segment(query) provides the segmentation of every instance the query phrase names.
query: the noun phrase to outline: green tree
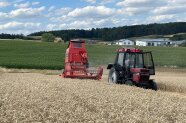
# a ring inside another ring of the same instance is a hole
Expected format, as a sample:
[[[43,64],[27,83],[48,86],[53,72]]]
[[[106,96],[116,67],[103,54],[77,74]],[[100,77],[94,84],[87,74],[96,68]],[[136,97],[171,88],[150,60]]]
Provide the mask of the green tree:
[[[47,42],[53,42],[55,38],[55,36],[53,34],[49,33],[45,33],[43,34],[42,35],[42,41]]]

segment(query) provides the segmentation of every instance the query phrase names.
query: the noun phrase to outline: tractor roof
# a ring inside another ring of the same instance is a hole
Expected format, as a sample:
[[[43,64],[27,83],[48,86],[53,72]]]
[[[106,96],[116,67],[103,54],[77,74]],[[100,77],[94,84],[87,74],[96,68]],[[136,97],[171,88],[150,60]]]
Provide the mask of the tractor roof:
[[[69,41],[72,42],[77,42],[84,43],[86,41],[79,39],[73,39]]]
[[[137,53],[142,52],[144,51],[137,48],[121,48],[116,51],[118,52],[128,52]]]

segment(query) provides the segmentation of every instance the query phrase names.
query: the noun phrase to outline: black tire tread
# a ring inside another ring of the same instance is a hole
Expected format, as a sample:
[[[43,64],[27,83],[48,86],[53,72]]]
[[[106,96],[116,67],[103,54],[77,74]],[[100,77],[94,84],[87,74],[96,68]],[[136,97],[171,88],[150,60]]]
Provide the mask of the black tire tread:
[[[118,82],[118,74],[114,67],[112,67],[109,72],[108,81],[110,83],[109,81],[111,75],[112,77],[112,73],[115,72],[116,72],[116,80],[115,84],[119,83]]]

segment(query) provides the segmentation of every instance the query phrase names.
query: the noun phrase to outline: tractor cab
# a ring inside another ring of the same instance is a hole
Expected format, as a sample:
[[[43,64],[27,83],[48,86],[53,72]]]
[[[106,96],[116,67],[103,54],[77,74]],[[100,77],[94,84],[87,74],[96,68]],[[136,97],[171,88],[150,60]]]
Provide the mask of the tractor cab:
[[[86,64],[86,65],[88,64],[88,60],[87,53],[85,47],[85,42],[84,40],[74,39],[75,40],[71,40],[69,43],[68,48],[66,51],[65,63],[66,62],[67,62],[79,64],[81,63],[82,64]]]
[[[143,69],[147,69],[149,70],[149,74],[151,75],[155,75],[154,63],[153,62],[152,53],[150,52],[143,52],[142,50],[136,49],[119,49],[117,54],[117,58],[118,57],[116,62],[118,62],[115,64],[119,66],[117,67],[122,67],[127,69],[131,72],[135,72],[135,70]]]
[[[150,80],[150,75],[155,75],[155,71],[154,64],[151,52],[143,52],[142,50],[134,48],[120,48],[122,49],[118,49],[117,52],[116,58],[114,64],[109,64],[107,68],[108,69],[110,69],[108,80],[109,82],[114,83],[122,83],[132,85],[141,86],[147,88],[156,88],[154,84],[153,80]]]

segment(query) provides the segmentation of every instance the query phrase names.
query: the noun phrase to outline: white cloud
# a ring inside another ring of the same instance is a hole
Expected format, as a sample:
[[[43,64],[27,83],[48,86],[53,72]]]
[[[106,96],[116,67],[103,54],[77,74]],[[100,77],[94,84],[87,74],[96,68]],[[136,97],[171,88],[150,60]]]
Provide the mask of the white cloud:
[[[78,18],[103,18],[111,16],[116,13],[116,10],[111,8],[108,8],[104,6],[96,6],[98,7],[92,6],[86,6],[88,7],[81,8],[77,8],[74,10],[68,13],[68,16]]]
[[[29,33],[40,31],[42,27],[41,24],[41,23],[26,22],[22,22],[12,21],[14,22],[3,23],[5,24],[0,24],[0,33],[4,33],[17,34],[31,34]]]
[[[29,22],[25,23],[13,21],[14,22],[11,22],[3,24],[0,25],[0,30],[14,30],[27,29],[30,30],[28,29],[33,29],[38,27],[42,24],[38,23],[33,23]]]
[[[14,4],[14,7],[19,8],[27,8],[32,5],[38,5],[40,3],[38,2],[30,2],[32,3],[28,2],[24,2],[26,3],[22,3],[16,4],[18,3]]]
[[[0,12],[0,20],[5,20],[9,18],[8,14],[6,13]]]
[[[90,24],[91,26],[91,22],[89,21],[75,21],[70,23],[69,24],[67,28],[70,29],[79,29],[77,28],[82,29],[87,29],[91,28]]]
[[[155,14],[171,14],[184,13],[186,12],[186,6],[185,5],[183,6],[166,6],[157,8],[152,12]]]
[[[108,19],[101,19],[99,20],[89,19],[81,21],[75,21],[70,23],[67,28],[72,29],[88,29],[95,28],[100,27],[98,28],[108,27],[119,26],[117,25],[120,21],[119,20],[112,18]]]
[[[11,11],[10,14],[11,17],[16,17],[23,18],[30,17],[28,18],[35,17],[41,15],[41,12],[45,10],[45,9],[44,5],[43,7],[35,8],[22,8],[14,10]]]
[[[0,7],[6,7],[10,5],[10,3],[2,1],[0,1]]]
[[[56,7],[52,6],[48,9],[49,13],[45,16],[50,17],[50,20],[54,21],[60,19],[62,19],[62,21],[65,17],[65,20],[67,15],[71,10],[72,12],[72,8],[69,7],[56,9],[54,8]]]
[[[119,25],[122,21],[122,23],[124,22],[119,19],[114,18],[98,19],[88,18],[90,19],[86,18],[88,19],[78,20],[74,20],[76,19],[69,21],[66,22],[62,21],[61,23],[57,24],[48,24],[47,26],[47,30],[53,30],[68,29],[86,29],[97,28],[108,27],[119,26]]]
[[[15,4],[14,3],[14,7],[19,8],[25,8],[29,7],[30,3],[31,2],[25,2],[27,3]]]
[[[52,17],[56,16],[60,17],[58,16],[62,16],[68,14],[71,10],[72,12],[72,8],[68,7],[64,8],[58,8],[57,10],[55,6],[51,6],[51,8],[50,6],[48,10],[49,12],[47,16],[49,17],[52,16]]]
[[[35,5],[37,5],[41,3],[39,2],[33,2],[30,4]]]
[[[76,7],[77,4],[70,7],[64,4],[64,8],[59,8],[56,4],[52,4],[48,7],[45,7],[45,3],[41,2],[37,2],[38,0],[31,1],[25,0],[0,0],[0,8],[4,8],[0,12],[0,31],[10,32],[14,32],[19,33],[19,32],[23,33],[34,32],[44,30],[72,29],[86,29],[108,27],[114,27],[127,25],[140,24],[159,22],[186,21],[186,9],[185,0],[78,0],[81,2],[83,1],[87,2],[86,4],[79,6],[80,2]],[[41,7],[37,7],[38,3],[43,5]],[[33,31],[28,27],[35,27]],[[29,19],[34,23],[27,22]]]
[[[11,3],[19,3],[24,1],[26,0],[15,0]]]
[[[186,22],[186,13],[183,18],[179,18],[178,17],[177,22]]]
[[[67,29],[67,25],[69,25],[64,23],[62,24],[49,24],[47,25],[46,30],[54,30]]]
[[[50,18],[50,21],[55,22],[55,24],[49,24],[47,27],[47,29],[55,30],[58,29],[86,29],[106,27],[113,27],[125,25],[129,24],[140,23],[135,19],[131,20],[124,17],[126,17],[125,15],[143,14],[144,13],[150,9],[148,8],[142,8],[142,6],[140,12],[139,9],[133,7],[129,7],[125,9],[107,8],[109,7],[101,6],[86,6],[88,7],[81,8],[77,8],[66,13],[62,13],[62,15],[60,16],[54,16]],[[125,20],[122,19],[125,18]]]
[[[46,28],[46,30],[50,30],[57,29],[58,25],[56,24],[48,24]]]
[[[119,6],[134,7],[147,7],[151,6],[155,7],[156,6],[160,6],[165,4],[167,3],[163,0],[125,0],[121,2],[119,2],[115,5]]]
[[[106,19],[102,19],[95,21],[92,22],[95,27],[109,27],[118,26],[118,25],[121,21],[119,19],[113,18],[108,18]],[[93,26],[92,27],[93,29]]]
[[[122,7],[122,8],[118,10],[118,12],[123,14],[132,16],[135,15],[148,15],[149,13],[153,14],[150,12],[159,7],[166,6],[168,4],[167,1],[163,0],[123,0],[123,1],[116,3],[116,5]]]
[[[147,21],[151,23],[156,22],[169,22],[173,21],[174,17],[175,18],[177,17],[174,15],[159,15],[155,16],[151,16],[147,18]]]
[[[64,8],[60,8],[55,10],[55,15],[64,15],[70,12],[71,10],[72,12],[72,8],[68,7]]]
[[[96,3],[96,0],[83,0],[92,4]]]
[[[111,3],[117,1],[115,0],[101,0],[100,4],[104,5],[105,4]]]
[[[54,9],[55,11],[55,6],[50,6],[48,9],[49,12],[53,11]]]
[[[123,9],[119,9],[118,12],[120,14],[130,15],[130,16],[142,14],[146,14],[152,9],[150,8],[146,7],[148,8],[144,7],[139,7],[141,8],[133,7],[127,7]]]
[[[168,4],[171,5],[184,5],[186,2],[185,0],[168,0]]]

